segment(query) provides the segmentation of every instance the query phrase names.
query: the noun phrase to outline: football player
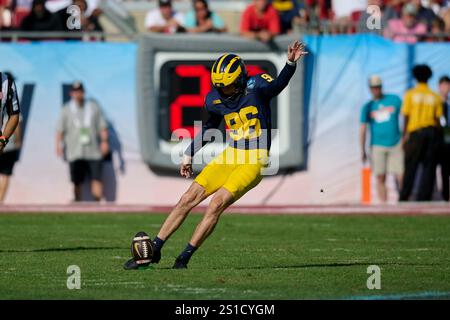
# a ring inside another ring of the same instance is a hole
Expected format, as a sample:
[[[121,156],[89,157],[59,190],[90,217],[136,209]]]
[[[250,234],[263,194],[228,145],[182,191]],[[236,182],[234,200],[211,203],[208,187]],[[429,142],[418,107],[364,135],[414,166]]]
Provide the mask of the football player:
[[[262,180],[261,171],[267,165],[270,147],[271,114],[270,100],[280,94],[295,73],[297,61],[307,53],[303,44],[295,40],[288,48],[286,64],[276,80],[267,74],[249,77],[243,60],[236,54],[225,54],[217,59],[211,70],[211,79],[214,87],[206,96],[205,105],[210,117],[203,126],[202,131],[195,137],[190,146],[186,149],[180,170],[182,176],[188,178],[192,176],[192,159],[195,153],[207,143],[204,138],[210,128],[219,128],[223,118],[230,131],[231,143],[221,154],[206,166],[194,181],[167,218],[153,241],[154,249],[152,263],[158,263],[161,257],[161,250],[164,244],[179,227],[192,209],[208,197],[213,195],[202,220],[197,226],[187,246],[177,258],[172,268],[178,269],[186,268],[192,255],[212,232],[224,210],[255,186]],[[136,269],[140,266],[132,259],[125,263],[124,269]]]

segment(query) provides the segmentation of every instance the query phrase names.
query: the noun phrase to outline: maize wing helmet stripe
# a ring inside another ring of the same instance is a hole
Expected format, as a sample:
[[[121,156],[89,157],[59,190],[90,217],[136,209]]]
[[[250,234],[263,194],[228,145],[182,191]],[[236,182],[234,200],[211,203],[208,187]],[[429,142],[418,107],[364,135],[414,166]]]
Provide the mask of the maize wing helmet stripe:
[[[212,69],[211,78],[214,86],[224,87],[229,85],[235,82],[236,80],[244,71],[242,67],[242,61],[240,57],[234,54],[225,54],[218,59],[214,65]]]
[[[226,72],[231,62],[236,56],[237,55],[231,54],[227,54],[224,58],[221,64],[220,65],[219,72],[222,73]]]
[[[215,73],[219,73],[221,69],[221,66],[224,60],[228,55],[229,57],[229,54],[224,54],[223,56],[219,58],[218,62],[216,62],[217,64],[216,68]]]

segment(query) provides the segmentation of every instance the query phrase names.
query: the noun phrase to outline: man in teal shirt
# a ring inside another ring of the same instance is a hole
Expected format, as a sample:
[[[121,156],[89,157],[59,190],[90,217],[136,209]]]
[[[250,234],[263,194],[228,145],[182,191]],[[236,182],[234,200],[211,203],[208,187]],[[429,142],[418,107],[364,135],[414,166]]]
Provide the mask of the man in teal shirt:
[[[401,134],[399,122],[401,107],[401,100],[397,95],[383,94],[382,81],[379,76],[372,76],[369,80],[369,85],[372,96],[372,100],[364,105],[361,113],[360,140],[363,162],[367,161],[366,144],[366,135],[368,127],[370,131],[370,142],[371,150],[370,155],[372,170],[376,177],[377,185],[377,191],[379,199],[384,204],[387,200],[386,175],[388,173],[395,175],[398,189],[401,186],[404,168],[404,157],[401,142]]]

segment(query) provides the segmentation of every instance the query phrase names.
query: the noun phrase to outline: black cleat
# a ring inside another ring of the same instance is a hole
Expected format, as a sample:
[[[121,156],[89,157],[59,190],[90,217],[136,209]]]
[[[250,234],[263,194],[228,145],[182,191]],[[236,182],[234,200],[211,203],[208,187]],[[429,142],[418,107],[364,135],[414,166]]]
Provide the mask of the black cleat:
[[[150,263],[139,263],[133,259],[129,259],[124,265],[124,269],[127,270],[144,270],[150,268]]]
[[[135,259],[131,259],[127,261],[124,265],[124,269],[127,270],[135,270],[139,269],[139,265],[133,260]]]
[[[181,260],[182,259],[177,258],[172,268],[175,269],[187,269],[187,264]]]
[[[148,264],[156,263],[154,264],[159,263],[159,262],[161,258],[161,252],[159,251],[155,251],[153,254],[153,256],[150,263],[140,264],[139,264],[133,259],[128,260],[124,265],[124,269],[127,270],[133,270],[144,269],[148,267],[150,265]]]

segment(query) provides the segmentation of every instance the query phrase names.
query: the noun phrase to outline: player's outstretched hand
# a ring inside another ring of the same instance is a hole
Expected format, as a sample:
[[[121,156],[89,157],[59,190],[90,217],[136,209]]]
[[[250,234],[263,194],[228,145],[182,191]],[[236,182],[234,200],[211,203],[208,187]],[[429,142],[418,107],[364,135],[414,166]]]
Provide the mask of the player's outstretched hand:
[[[180,174],[182,177],[189,178],[193,175],[192,164],[192,158],[187,156],[184,156],[180,169]]]
[[[292,62],[296,62],[303,56],[307,55],[308,53],[309,52],[305,51],[305,45],[299,41],[297,40],[296,40],[288,46],[288,60]]]

